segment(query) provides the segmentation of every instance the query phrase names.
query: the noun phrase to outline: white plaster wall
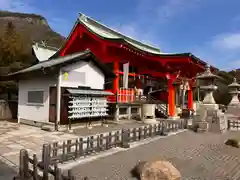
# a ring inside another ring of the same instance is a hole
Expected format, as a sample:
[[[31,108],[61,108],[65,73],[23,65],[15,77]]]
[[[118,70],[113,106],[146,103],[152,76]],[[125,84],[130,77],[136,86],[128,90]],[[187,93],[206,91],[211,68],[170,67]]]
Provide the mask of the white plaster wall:
[[[49,122],[49,87],[52,86],[56,86],[56,82],[58,82],[53,77],[43,79],[39,78],[35,78],[31,80],[20,80],[19,83],[19,87],[18,94],[19,92],[18,99],[18,119],[23,119],[35,121],[40,122]],[[33,104],[29,104],[28,101],[28,91],[35,91],[33,90],[40,91],[44,91],[44,103],[41,105]]]
[[[85,73],[85,78],[84,82],[82,77],[79,77],[76,81],[72,81],[72,82],[66,79],[66,80],[63,78],[61,78],[61,86],[64,87],[72,87],[85,86],[90,87],[93,89],[103,89],[104,87],[104,79],[105,77],[102,71],[91,62],[78,62],[73,64],[72,64],[62,68],[62,75],[63,77],[64,72],[68,72],[70,76],[72,71]],[[70,77],[68,78],[70,79]]]

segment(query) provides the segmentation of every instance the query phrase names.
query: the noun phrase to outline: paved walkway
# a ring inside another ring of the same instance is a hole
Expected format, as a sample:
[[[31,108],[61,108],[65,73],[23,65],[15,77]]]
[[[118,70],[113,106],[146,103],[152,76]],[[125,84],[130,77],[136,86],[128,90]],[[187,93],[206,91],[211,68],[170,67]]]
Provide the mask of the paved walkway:
[[[44,131],[39,128],[25,125],[22,125],[5,121],[0,121],[0,158],[5,160],[5,161],[9,163],[9,165],[16,166],[19,164],[19,155],[20,149],[24,149],[23,148],[28,150],[30,154],[34,154],[35,153],[39,156],[40,156],[40,152],[43,144],[45,143],[49,143],[55,141],[61,141],[69,139],[73,139],[77,137],[76,135],[60,132],[48,132]]]
[[[164,159],[173,163],[180,171],[184,179],[203,180],[240,180],[240,149],[234,148],[224,145],[224,141],[230,137],[240,137],[240,133],[236,132],[228,132],[224,134],[209,134],[211,133],[201,134],[188,131],[174,136],[158,140],[149,144],[130,149],[127,151],[122,152],[78,166],[73,169],[75,175],[79,178],[83,176],[88,176],[92,180],[114,180],[133,179],[130,174],[130,170],[136,165],[139,160],[155,160]]]
[[[36,153],[38,157],[41,157],[41,150],[44,143],[51,143],[57,141],[59,142],[71,139],[75,139],[79,137],[83,137],[91,135],[94,135],[98,133],[104,133],[116,130],[119,130],[126,127],[131,128],[135,127],[139,127],[143,125],[142,123],[133,122],[125,124],[118,124],[120,125],[113,124],[109,124],[109,127],[105,127],[97,126],[99,127],[94,127],[90,130],[86,128],[79,128],[75,129],[73,133],[61,132],[50,132],[44,131],[39,128],[25,125],[21,124],[13,123],[6,121],[0,121],[0,157],[8,162],[12,166],[18,166],[19,162],[19,153],[21,149],[27,149],[30,155]]]

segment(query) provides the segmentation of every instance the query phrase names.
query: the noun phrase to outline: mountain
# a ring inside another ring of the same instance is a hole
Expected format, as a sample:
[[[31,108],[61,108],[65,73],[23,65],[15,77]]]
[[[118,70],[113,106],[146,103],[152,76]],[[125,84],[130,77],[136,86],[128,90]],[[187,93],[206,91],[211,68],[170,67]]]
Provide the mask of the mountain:
[[[0,11],[0,39],[2,43],[2,39],[6,38],[6,29],[10,26],[14,27],[14,31],[20,39],[19,47],[21,47],[21,53],[22,51],[21,57],[16,55],[16,53],[14,45],[11,48],[12,39],[6,42],[10,43],[7,46],[7,54],[5,50],[5,54],[1,53],[4,47],[6,48],[5,43],[1,44],[0,55],[0,75],[5,75],[7,74],[29,66],[36,62],[36,59],[32,52],[32,45],[37,42],[44,42],[47,46],[51,46],[57,48],[61,46],[65,40],[63,36],[51,29],[46,19],[40,15],[12,12],[4,11]],[[0,82],[0,92],[3,87],[16,87],[16,83],[12,82]],[[5,59],[10,55],[15,55],[12,59],[10,58],[12,62],[9,61],[9,56],[7,60]],[[4,61],[9,62],[8,64],[2,62]],[[12,48],[12,54],[10,53]]]
[[[25,41],[28,48],[31,48],[31,45],[35,42],[39,42],[43,41],[49,46],[57,47],[57,48],[61,46],[65,39],[65,37],[64,37],[58,33],[52,30],[48,23],[46,19],[40,15],[11,12],[5,11],[0,11],[0,36],[2,35],[4,31],[4,27],[6,26],[8,22],[12,22],[15,27],[16,27],[16,31],[22,35]]]

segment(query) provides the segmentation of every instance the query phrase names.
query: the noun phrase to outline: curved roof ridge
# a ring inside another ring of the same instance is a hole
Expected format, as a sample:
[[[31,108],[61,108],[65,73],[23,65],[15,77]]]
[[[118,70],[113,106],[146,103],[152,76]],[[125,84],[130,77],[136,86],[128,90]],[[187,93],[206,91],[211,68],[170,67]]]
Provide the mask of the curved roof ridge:
[[[113,37],[115,34],[116,38],[115,36],[116,40],[117,38],[129,41],[132,41],[132,43],[136,43],[142,46],[146,46],[145,47],[150,49],[154,51],[158,51],[158,53],[161,53],[160,49],[158,48],[143,42],[138,40],[136,40],[133,38],[127,35],[125,35],[112,28],[108,27],[105,25],[82,13],[79,13],[80,17],[79,15],[79,20],[84,23],[84,24],[89,22],[89,20],[92,25],[96,25],[103,29],[105,31],[110,32],[108,33],[113,33]],[[118,36],[120,37],[117,37]]]

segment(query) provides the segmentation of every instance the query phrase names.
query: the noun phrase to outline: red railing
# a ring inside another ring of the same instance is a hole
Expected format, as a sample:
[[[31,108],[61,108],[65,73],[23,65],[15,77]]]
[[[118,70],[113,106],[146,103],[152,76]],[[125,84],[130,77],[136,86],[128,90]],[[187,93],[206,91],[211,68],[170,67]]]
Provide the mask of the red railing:
[[[129,103],[133,102],[135,98],[134,99],[135,95],[135,90],[132,88],[121,88],[118,90],[117,99],[119,103]]]
[[[132,88],[120,88],[117,93],[117,95],[107,96],[107,99],[109,103],[117,103],[115,102],[122,103],[130,103],[134,101],[135,99],[135,90]],[[111,92],[112,92],[112,90],[106,90],[104,91]]]

